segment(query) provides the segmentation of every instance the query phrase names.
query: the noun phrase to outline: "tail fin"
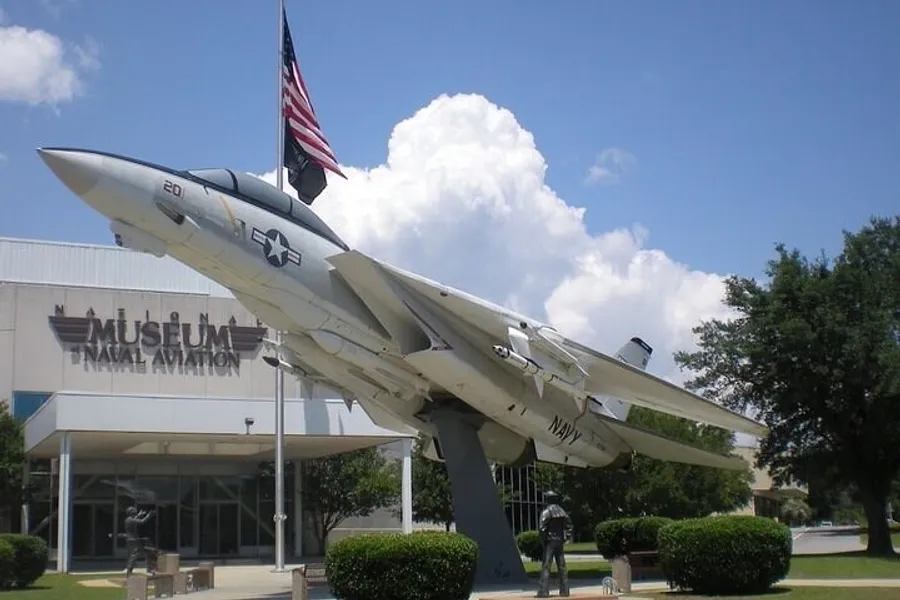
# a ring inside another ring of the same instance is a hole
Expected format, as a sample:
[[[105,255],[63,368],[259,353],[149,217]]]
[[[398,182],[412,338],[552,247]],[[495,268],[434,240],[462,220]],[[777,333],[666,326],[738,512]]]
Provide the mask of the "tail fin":
[[[633,337],[616,352],[615,356],[624,362],[645,371],[654,349],[638,337]],[[630,404],[616,398],[607,396],[601,399],[606,411],[600,406],[592,406],[592,411],[602,414],[610,414],[617,419],[625,421],[631,408]]]

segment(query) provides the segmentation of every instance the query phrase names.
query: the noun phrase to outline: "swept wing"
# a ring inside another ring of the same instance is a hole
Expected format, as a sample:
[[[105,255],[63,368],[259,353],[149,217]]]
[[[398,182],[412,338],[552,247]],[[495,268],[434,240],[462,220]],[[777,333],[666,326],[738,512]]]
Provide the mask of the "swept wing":
[[[633,404],[692,420],[757,436],[765,436],[769,430],[759,423],[613,357],[594,350],[561,335],[544,324],[472,295],[384,263],[355,250],[333,256],[328,260],[383,324],[401,348],[418,346],[418,340],[412,339],[410,331],[416,330],[415,322],[404,304],[393,291],[389,279],[395,278],[460,320],[505,343],[508,339],[510,327],[518,327],[528,334],[531,345],[570,363],[569,371],[584,374],[582,386],[586,393],[613,396]],[[552,336],[541,334],[548,329]]]

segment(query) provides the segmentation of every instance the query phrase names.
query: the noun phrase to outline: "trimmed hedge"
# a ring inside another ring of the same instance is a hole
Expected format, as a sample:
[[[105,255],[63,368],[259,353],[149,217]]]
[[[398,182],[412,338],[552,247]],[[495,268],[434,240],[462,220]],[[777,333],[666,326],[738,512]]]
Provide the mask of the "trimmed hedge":
[[[9,586],[24,588],[32,585],[43,575],[46,570],[49,556],[47,543],[40,537],[28,535],[5,534],[0,536],[0,540],[5,541],[13,549],[14,557],[14,574]]]
[[[15,550],[7,540],[0,538],[0,590],[10,589],[14,584],[15,572]]]
[[[670,586],[700,594],[726,595],[731,594],[761,594],[789,573],[792,550],[792,536],[788,527],[769,518],[749,516],[718,516],[686,520],[670,524],[659,530],[659,548],[660,566]]]
[[[610,560],[629,552],[654,551],[658,550],[658,533],[661,528],[673,522],[671,518],[648,516],[647,517],[627,518],[606,521],[597,525],[595,529],[595,538],[598,551],[605,559]]]
[[[465,535],[454,532],[426,531],[409,534],[389,533],[366,534],[341,539],[330,547],[326,555],[325,566],[329,589],[335,598],[343,600],[395,600],[399,598],[411,600],[465,600],[469,598],[474,582],[478,552],[477,544]]]
[[[519,533],[516,537],[516,541],[519,552],[533,561],[543,561],[543,545],[537,530],[527,530]]]

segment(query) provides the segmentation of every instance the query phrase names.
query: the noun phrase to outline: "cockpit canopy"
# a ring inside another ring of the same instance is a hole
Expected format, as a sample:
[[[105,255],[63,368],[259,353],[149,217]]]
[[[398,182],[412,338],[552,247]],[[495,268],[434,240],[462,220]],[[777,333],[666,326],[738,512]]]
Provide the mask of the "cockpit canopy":
[[[289,220],[329,241],[346,251],[350,247],[304,203],[295,199],[252,174],[221,168],[187,170],[187,173],[203,182],[276,215]]]

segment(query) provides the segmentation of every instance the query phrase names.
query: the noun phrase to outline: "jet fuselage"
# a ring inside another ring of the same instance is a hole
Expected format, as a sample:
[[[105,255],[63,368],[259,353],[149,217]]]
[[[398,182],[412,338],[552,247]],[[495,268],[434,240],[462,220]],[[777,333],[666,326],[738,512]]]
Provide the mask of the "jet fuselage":
[[[496,344],[507,344],[509,328],[551,331],[549,326],[484,300],[386,265],[385,270],[452,292],[423,300],[414,310],[429,313],[424,327],[399,322],[390,334],[329,260],[350,250],[310,208],[252,175],[221,169],[182,171],[105,153],[66,149],[43,149],[40,156],[67,186],[93,208],[108,218],[118,244],[135,250],[170,256],[231,290],[238,300],[272,328],[285,332],[279,358],[278,367],[307,380],[318,380],[347,397],[357,400],[378,425],[391,429],[409,427],[435,437],[437,432],[427,417],[431,407],[448,402],[485,420],[478,433],[488,459],[505,464],[536,459],[586,466],[626,463],[632,452],[615,437],[604,436],[602,426],[591,421],[591,411],[617,417],[603,403],[573,402],[568,394],[548,384],[539,395],[532,380],[497,358],[491,350]],[[456,303],[455,312],[441,311],[440,302]],[[441,329],[423,336],[430,325]],[[467,302],[481,309],[467,312]]]

